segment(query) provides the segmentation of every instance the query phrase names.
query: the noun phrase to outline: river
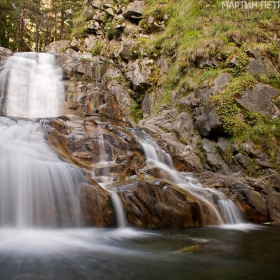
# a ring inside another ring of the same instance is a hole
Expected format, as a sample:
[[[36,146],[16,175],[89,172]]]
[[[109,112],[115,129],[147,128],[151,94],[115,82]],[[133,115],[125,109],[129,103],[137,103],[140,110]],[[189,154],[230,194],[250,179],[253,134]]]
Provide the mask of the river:
[[[94,279],[121,280],[159,279],[163,280],[206,279],[279,279],[280,267],[280,241],[279,228],[271,226],[243,225],[232,225],[234,226],[207,227],[194,229],[176,230],[137,230],[128,228],[118,229],[98,229],[30,230],[0,229],[0,262],[1,280],[11,280],[15,279],[28,280],[36,279],[75,280],[90,280]]]

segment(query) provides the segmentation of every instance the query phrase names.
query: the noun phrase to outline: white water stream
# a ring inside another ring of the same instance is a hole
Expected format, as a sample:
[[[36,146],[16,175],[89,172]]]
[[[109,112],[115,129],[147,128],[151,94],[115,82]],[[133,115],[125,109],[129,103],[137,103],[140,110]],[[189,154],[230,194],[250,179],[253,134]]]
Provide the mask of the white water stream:
[[[2,101],[2,111],[5,116],[27,118],[46,118],[59,116],[63,113],[64,97],[64,87],[62,79],[62,69],[55,66],[55,58],[53,55],[44,53],[17,53],[7,59],[4,68],[1,72],[0,79],[1,90],[0,94]]]
[[[113,182],[113,175],[110,171],[110,165],[114,164],[111,160],[106,148],[106,141],[104,138],[103,134],[102,134],[98,136],[99,137],[95,140],[97,143],[97,145],[99,149],[99,159],[98,163],[93,166],[93,174],[92,178],[96,180],[99,184],[103,188],[108,191],[109,191],[115,213],[118,228],[123,228],[127,225],[125,213],[122,203],[118,195],[115,191],[106,189],[108,188],[106,187]],[[99,173],[99,176],[96,176],[96,173]],[[99,169],[98,171],[96,170]]]
[[[168,154],[158,146],[155,140],[148,134],[144,130],[134,129],[132,131],[138,138],[142,146],[145,153],[147,159],[146,161],[147,165],[158,167],[168,173],[168,179],[183,189],[185,189],[193,195],[202,201],[212,209],[215,213],[219,224],[223,225],[224,223],[229,224],[238,224],[244,222],[240,211],[233,201],[227,199],[224,194],[216,190],[210,188],[206,188],[202,186],[200,182],[189,173],[180,173],[174,169],[174,165],[172,159],[169,154]],[[217,201],[218,205],[214,205],[214,197],[218,198]],[[220,214],[217,209],[218,206],[220,211],[223,215],[223,218]]]

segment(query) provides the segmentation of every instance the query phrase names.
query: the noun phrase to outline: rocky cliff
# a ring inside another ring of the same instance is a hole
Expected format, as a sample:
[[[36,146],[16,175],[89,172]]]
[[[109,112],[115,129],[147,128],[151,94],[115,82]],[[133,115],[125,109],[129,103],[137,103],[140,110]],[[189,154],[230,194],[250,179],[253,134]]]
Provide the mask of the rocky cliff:
[[[146,204],[147,199],[140,192],[174,206],[168,209],[175,209],[174,203],[157,193],[153,184],[148,180],[145,185],[139,178],[144,179],[139,171],[144,162],[143,151],[124,127],[136,127],[143,128],[154,136],[162,148],[172,155],[177,169],[181,171],[192,171],[205,186],[222,191],[239,205],[247,221],[280,223],[280,179],[279,175],[280,153],[279,147],[280,133],[280,55],[279,10],[263,10],[222,9],[221,1],[110,1],[94,0],[85,2],[83,13],[85,19],[70,41],[54,42],[45,51],[57,54],[58,65],[64,68],[67,95],[65,116],[54,122],[52,126],[56,131],[49,140],[69,160],[85,168],[90,169],[98,152],[92,143],[92,139],[96,138],[94,127],[97,120],[102,122],[98,132],[106,135],[114,164],[110,167],[115,174],[116,187],[125,205],[134,203],[129,194],[134,191],[137,202],[137,209],[147,214],[133,213],[126,209],[131,223],[139,226],[172,227],[196,226],[210,223],[202,214],[197,225],[193,221],[184,225],[183,219],[191,221],[193,217],[186,217],[167,226],[161,213],[160,218],[152,217],[156,210]],[[180,201],[189,201],[188,195],[181,196],[172,186],[172,196],[181,197]],[[136,176],[133,184],[125,181],[132,176]]]

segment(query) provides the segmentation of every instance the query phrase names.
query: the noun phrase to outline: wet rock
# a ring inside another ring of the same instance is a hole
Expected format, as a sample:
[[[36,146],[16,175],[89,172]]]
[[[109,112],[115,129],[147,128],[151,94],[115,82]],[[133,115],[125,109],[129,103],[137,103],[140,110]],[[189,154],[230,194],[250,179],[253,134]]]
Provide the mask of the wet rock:
[[[265,199],[261,196],[261,194],[255,191],[251,190],[247,190],[246,193],[246,197],[248,201],[249,205],[250,205],[255,208],[257,212],[261,213],[263,215],[267,215],[267,207]]]
[[[268,208],[269,214],[271,218],[271,222],[272,221],[279,224],[280,222],[280,175],[275,172],[274,172],[268,177],[264,177],[263,180],[262,179],[265,190],[267,196],[266,197]]]
[[[196,198],[187,191],[160,180],[154,181],[144,180],[146,181],[136,181],[123,183],[113,187],[118,193],[123,203],[129,225],[148,228],[182,228],[195,227],[204,225],[217,224],[216,217],[212,210],[208,208],[205,204]]]
[[[279,96],[280,96],[280,91],[268,85],[266,85],[262,83],[259,83],[253,87],[251,91],[248,90],[244,92],[244,93],[241,98],[237,100],[241,105],[249,110],[252,110],[257,112],[261,114],[267,115],[268,117],[275,118],[280,116],[280,110],[275,104],[274,100]]]
[[[231,175],[225,175],[209,173],[202,172],[201,174],[197,174],[202,184],[211,188],[216,188],[223,192],[227,197],[236,202],[242,212],[244,217],[246,221],[257,223],[263,223],[271,220],[272,216],[269,212],[275,210],[274,214],[273,221],[279,221],[279,208],[274,209],[270,208],[268,203],[266,207],[267,190],[274,191],[271,188],[271,183],[270,179],[266,176],[256,179],[244,176],[242,172],[235,173]],[[280,203],[278,202],[276,197],[276,203]]]
[[[67,115],[49,122],[50,130],[49,128],[47,135],[47,140],[50,146],[65,160],[83,168],[91,170],[92,171],[94,166],[98,175],[101,175],[103,170],[108,166],[118,179],[125,176],[135,175],[137,170],[145,161],[143,151],[141,145],[136,141],[134,136],[130,132],[119,127],[98,124],[91,115],[81,118],[74,115]],[[106,166],[99,164],[102,149],[105,151],[107,160],[111,163]],[[100,142],[102,137],[102,143]]]
[[[187,246],[179,250],[172,252],[175,254],[188,253],[192,253],[199,252],[203,250],[203,246],[199,245],[189,245],[191,246]]]
[[[196,155],[195,150],[192,146],[185,143],[180,142],[176,136],[178,133],[177,129],[181,126],[180,130],[187,138],[188,133],[184,129],[185,124],[179,125],[180,120],[178,118],[178,123],[175,129],[173,123],[174,118],[178,113],[176,109],[172,110],[163,110],[158,114],[149,118],[141,120],[138,124],[139,127],[144,128],[153,133],[157,134],[160,138],[165,140],[169,144],[168,148],[168,152],[172,154],[172,156],[180,155],[180,157],[184,159],[184,163],[187,168],[190,168],[190,166],[195,167],[202,170],[202,166],[199,157]],[[186,142],[192,144],[196,142],[196,137],[194,136],[192,140],[186,138]],[[184,114],[180,116],[184,119],[185,115]],[[175,133],[170,133],[169,131],[173,131]]]
[[[113,212],[111,207],[111,201],[109,193],[96,184],[94,185],[86,185],[82,186],[80,197],[80,203],[82,218],[85,226],[106,227],[112,226],[114,223]]]
[[[130,113],[130,109],[133,103],[133,101],[130,97],[125,87],[115,80],[110,80],[112,81],[109,81],[107,86],[108,88],[116,98],[118,105],[124,116],[127,116],[127,118],[132,124],[133,122],[134,121],[130,118],[129,117]]]

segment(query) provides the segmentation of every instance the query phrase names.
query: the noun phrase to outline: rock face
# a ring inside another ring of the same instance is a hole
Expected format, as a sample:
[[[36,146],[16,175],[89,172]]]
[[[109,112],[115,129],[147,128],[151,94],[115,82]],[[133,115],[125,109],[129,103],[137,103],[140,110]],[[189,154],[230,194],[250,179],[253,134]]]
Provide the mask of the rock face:
[[[275,101],[280,95],[280,91],[268,85],[262,84],[263,83],[259,83],[253,87],[251,91],[246,91],[238,101],[241,105],[250,110],[252,110],[258,112],[258,113],[266,115],[271,118],[276,118],[280,116],[280,111],[278,107],[276,106]]]
[[[145,2],[143,1],[135,1],[131,3],[130,3],[125,10],[123,14],[123,15],[125,18],[136,19],[142,19],[145,8]]]
[[[132,83],[132,87],[135,92],[143,93],[152,85],[150,81],[149,81],[153,67],[155,65],[153,60],[152,59],[144,58],[143,60],[139,60],[137,59],[130,67],[129,65],[128,71],[126,74],[127,79]]]
[[[128,223],[134,226],[148,228],[180,228],[197,227],[217,224],[216,216],[213,210],[208,208],[207,205],[192,195],[187,191],[179,188],[166,181],[157,180],[155,181],[136,181],[124,183],[120,183],[118,187],[114,187],[117,191],[124,205],[127,217]]]
[[[88,185],[84,185],[82,188],[80,197],[81,213],[82,218],[85,226],[104,227],[109,227],[115,224],[114,220],[113,211],[111,204],[109,193],[104,190],[99,186]]]

